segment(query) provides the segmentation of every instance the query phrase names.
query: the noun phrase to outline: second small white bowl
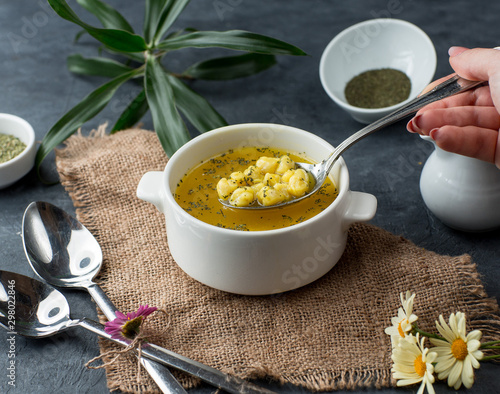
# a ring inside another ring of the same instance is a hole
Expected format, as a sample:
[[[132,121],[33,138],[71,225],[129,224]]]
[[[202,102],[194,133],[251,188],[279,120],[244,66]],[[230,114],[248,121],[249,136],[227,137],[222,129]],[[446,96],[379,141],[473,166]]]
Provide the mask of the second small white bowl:
[[[0,113],[0,133],[15,136],[27,146],[22,153],[8,161],[0,164],[0,189],[8,187],[27,174],[33,168],[36,152],[35,133],[31,125],[25,120],[15,115]]]
[[[413,24],[402,20],[386,18],[365,21],[354,25],[343,31],[333,38],[324,51],[321,58],[319,72],[322,85],[329,97],[356,120],[362,123],[368,124],[392,112],[417,96],[432,81],[436,68],[436,54],[434,46],[427,34]],[[408,99],[398,104],[388,107],[373,109],[362,108],[350,105],[346,100],[344,90],[347,83],[354,77],[365,71],[382,68],[391,68],[404,72],[411,80],[411,91]]]

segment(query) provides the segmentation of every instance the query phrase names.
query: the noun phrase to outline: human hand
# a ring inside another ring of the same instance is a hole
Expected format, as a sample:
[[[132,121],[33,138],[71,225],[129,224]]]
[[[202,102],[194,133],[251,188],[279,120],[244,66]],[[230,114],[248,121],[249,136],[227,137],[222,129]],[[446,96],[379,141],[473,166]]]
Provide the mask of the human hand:
[[[451,47],[449,51],[451,67],[462,77],[471,80],[477,80],[488,81],[488,86],[483,86],[430,104],[418,111],[414,118],[410,120],[407,126],[408,131],[430,136],[441,149],[493,163],[500,169],[500,51],[493,49],[469,49],[461,47]],[[436,80],[423,91],[428,91],[441,82],[449,78],[449,76]]]

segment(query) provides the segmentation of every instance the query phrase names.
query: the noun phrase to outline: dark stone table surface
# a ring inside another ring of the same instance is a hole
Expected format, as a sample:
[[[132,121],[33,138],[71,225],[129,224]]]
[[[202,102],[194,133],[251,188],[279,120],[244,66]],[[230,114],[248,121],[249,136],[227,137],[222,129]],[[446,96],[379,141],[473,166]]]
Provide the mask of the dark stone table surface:
[[[201,30],[243,29],[268,35],[293,43],[307,52],[307,57],[279,57],[277,65],[262,74],[243,79],[223,82],[194,82],[193,87],[211,102],[229,123],[266,122],[286,124],[313,132],[335,145],[362,126],[332,102],[321,87],[318,70],[322,50],[337,33],[355,23],[376,17],[398,18],[414,23],[427,33],[435,45],[438,61],[435,78],[450,74],[447,51],[450,46],[493,47],[500,44],[500,2],[487,0],[466,1],[396,0],[317,1],[211,0],[191,2],[176,23],[176,27],[194,27]],[[343,155],[351,174],[351,189],[374,194],[378,200],[378,211],[372,223],[393,233],[400,235],[429,250],[448,255],[470,254],[476,263],[486,290],[490,296],[500,300],[500,231],[476,234],[455,231],[444,225],[426,209],[419,192],[419,178],[423,163],[432,150],[431,146],[405,130],[405,122],[400,122],[369,137]],[[32,124],[39,141],[62,115],[105,80],[98,78],[75,76],[66,69],[66,56],[77,52],[89,56],[96,56],[99,48],[89,36],[83,36],[77,44],[72,41],[80,29],[58,17],[44,0],[0,0],[0,112],[18,115]],[[40,340],[16,339],[16,388],[7,385],[7,336],[0,331],[0,392],[17,393],[108,393],[104,370],[87,370],[82,364],[98,354],[96,337],[79,328],[57,337]],[[47,186],[38,181],[33,170],[20,181],[0,192],[0,269],[10,270],[33,276],[25,259],[21,238],[21,223],[24,210],[32,200],[46,200],[74,214],[72,202],[61,185]],[[486,362],[476,373],[476,382],[470,393],[500,393],[500,366]],[[103,112],[83,126],[85,133],[107,120],[112,124],[132,96],[129,90],[123,89]],[[66,292],[75,315],[96,318],[96,309],[85,292]],[[113,0],[108,2],[115,6],[140,30],[142,22],[143,2]],[[211,52],[181,51],[170,59],[172,69],[180,69],[194,61],[208,58]],[[385,389],[367,389],[358,392],[414,393],[419,387]],[[306,393],[302,388],[269,384],[274,390],[285,393]],[[70,5],[87,21],[97,24],[96,19],[70,0]],[[44,164],[45,174],[56,175],[52,156]],[[435,387],[438,393],[455,392],[440,381]],[[192,393],[208,393],[216,390],[203,385]],[[145,128],[153,128],[148,114],[143,120]]]

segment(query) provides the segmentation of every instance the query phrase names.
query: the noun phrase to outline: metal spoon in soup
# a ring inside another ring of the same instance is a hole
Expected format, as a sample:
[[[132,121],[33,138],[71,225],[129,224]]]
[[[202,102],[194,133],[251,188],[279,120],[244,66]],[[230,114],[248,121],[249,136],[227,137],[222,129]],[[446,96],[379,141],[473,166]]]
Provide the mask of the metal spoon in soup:
[[[275,208],[293,204],[311,196],[318,191],[326,179],[336,161],[347,149],[360,140],[367,136],[416,112],[426,105],[439,100],[473,88],[483,84],[483,81],[472,81],[464,79],[457,75],[454,76],[434,87],[433,89],[411,101],[402,107],[374,122],[355,133],[339,144],[328,158],[317,164],[312,164],[296,162],[295,168],[304,170],[313,178],[312,187],[301,196],[292,198],[285,201],[274,204],[265,205],[260,203],[256,200],[251,204],[247,206],[243,206],[236,204],[232,204],[230,198],[225,199],[219,198],[219,202],[224,206],[236,209],[252,209],[254,210]]]

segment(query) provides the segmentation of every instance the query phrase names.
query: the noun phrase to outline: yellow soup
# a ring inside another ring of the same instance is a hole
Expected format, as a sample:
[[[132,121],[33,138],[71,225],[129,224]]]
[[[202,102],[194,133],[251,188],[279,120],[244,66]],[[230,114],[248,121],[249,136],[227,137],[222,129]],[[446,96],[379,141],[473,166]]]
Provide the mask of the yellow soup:
[[[192,169],[179,181],[174,196],[178,204],[187,212],[194,217],[206,223],[220,227],[237,230],[248,231],[254,231],[269,230],[287,227],[300,223],[316,215],[328,207],[335,199],[338,194],[337,188],[331,179],[327,179],[318,192],[312,196],[289,206],[262,210],[242,210],[225,207],[218,201],[217,184],[220,179],[228,176],[235,171],[242,171],[262,156],[274,157],[278,158],[286,154],[293,160],[299,162],[312,162],[298,153],[265,147],[246,147],[232,150],[204,161]]]

